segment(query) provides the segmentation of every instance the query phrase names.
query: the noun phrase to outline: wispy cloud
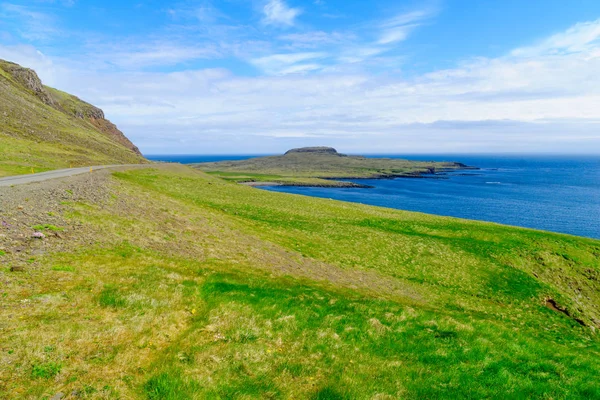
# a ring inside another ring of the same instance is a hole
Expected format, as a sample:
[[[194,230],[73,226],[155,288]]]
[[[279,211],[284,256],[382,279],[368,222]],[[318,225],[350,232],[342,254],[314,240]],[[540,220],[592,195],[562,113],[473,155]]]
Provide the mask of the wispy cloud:
[[[268,56],[252,59],[251,63],[266,73],[272,75],[283,75],[293,73],[298,73],[316,70],[322,68],[321,65],[313,62],[309,63],[304,63],[307,61],[312,61],[326,57],[326,53],[312,52],[306,52],[304,53],[276,54]]]
[[[127,49],[118,50],[114,49],[103,54],[104,59],[115,65],[126,68],[142,68],[152,66],[170,66],[194,60],[201,59],[217,58],[221,55],[217,49],[212,46],[189,46],[165,43],[159,44],[146,45],[141,48]]]
[[[351,33],[350,33],[316,31],[308,31],[310,32],[288,34],[279,36],[278,40],[289,43],[291,47],[302,48],[314,48],[326,45],[340,44],[346,42],[356,39],[356,35]]]
[[[418,10],[400,14],[383,22],[379,27],[381,31],[380,36],[377,42],[379,44],[385,45],[406,40],[411,31],[421,25],[435,14],[435,10]]]
[[[263,23],[267,25],[286,26],[293,26],[295,22],[296,17],[302,13],[302,10],[298,8],[294,8],[287,6],[283,0],[268,0],[263,9]]]
[[[596,20],[577,24],[565,31],[554,35],[532,46],[524,47],[513,50],[511,54],[514,56],[529,56],[552,55],[585,52],[598,47],[600,39],[600,19]]]
[[[43,41],[61,34],[61,31],[57,28],[54,17],[48,14],[41,12],[29,7],[8,3],[2,3],[0,6],[0,20],[16,22],[16,30],[22,38],[32,41],[37,40]]]
[[[177,20],[195,20],[203,24],[215,24],[220,21],[229,19],[227,15],[214,6],[212,2],[208,1],[202,1],[199,5],[196,1],[189,3],[180,3],[173,7],[167,9],[166,13],[174,19]]]
[[[371,58],[379,55],[385,52],[386,50],[385,48],[374,46],[364,46],[360,47],[354,47],[343,51],[338,58],[338,62],[344,63],[353,64],[362,62]]]

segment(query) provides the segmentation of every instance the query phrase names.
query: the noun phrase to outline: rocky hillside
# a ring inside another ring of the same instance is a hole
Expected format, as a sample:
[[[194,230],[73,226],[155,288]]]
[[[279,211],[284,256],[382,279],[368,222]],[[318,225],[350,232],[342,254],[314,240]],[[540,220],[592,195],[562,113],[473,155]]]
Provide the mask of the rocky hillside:
[[[104,164],[139,163],[145,161],[137,147],[112,123],[106,119],[102,110],[71,95],[44,85],[34,70],[0,59],[0,150],[0,176],[30,172],[32,168],[36,171],[65,167]]]

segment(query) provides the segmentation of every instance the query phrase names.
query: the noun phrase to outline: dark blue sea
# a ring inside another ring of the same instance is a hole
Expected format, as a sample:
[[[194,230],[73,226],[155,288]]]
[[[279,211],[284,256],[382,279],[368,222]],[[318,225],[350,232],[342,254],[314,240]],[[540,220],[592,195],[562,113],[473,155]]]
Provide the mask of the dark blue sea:
[[[403,178],[374,180],[370,179],[352,180],[359,183],[375,186],[371,189],[346,188],[262,187],[267,190],[320,197],[420,212],[501,223],[600,239],[600,156],[502,156],[442,155],[429,156],[377,155],[377,157],[401,158],[430,161],[457,161],[481,169],[460,171],[418,179]],[[154,156],[149,159],[187,163],[245,159],[256,156],[239,156]]]

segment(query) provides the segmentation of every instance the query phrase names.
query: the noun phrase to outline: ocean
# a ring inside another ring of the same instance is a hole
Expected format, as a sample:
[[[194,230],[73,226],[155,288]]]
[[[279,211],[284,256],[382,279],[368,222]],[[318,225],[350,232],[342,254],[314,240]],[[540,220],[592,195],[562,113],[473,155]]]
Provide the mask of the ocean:
[[[451,172],[422,179],[399,178],[395,179],[361,179],[352,181],[373,186],[373,189],[349,188],[316,188],[277,186],[260,188],[265,190],[298,194],[426,213],[500,223],[600,239],[600,156],[481,155],[448,155],[369,155],[369,157],[383,157],[433,161],[457,161],[481,169]],[[186,163],[245,159],[257,156],[149,156],[148,159]]]

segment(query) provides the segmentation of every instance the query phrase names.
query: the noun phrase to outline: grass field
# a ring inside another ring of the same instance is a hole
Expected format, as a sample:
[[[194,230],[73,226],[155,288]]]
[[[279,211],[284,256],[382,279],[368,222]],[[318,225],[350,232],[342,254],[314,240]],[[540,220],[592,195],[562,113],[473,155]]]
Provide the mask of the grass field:
[[[338,187],[352,187],[357,185],[351,182],[331,180],[311,177],[300,177],[281,175],[254,173],[235,172],[215,171],[209,171],[207,173],[227,181],[242,183],[252,183],[263,184],[286,185],[309,186]]]
[[[68,204],[68,219],[82,223],[81,228],[98,234],[95,241],[61,253],[46,254],[31,260],[31,270],[18,276],[5,269],[0,272],[1,290],[0,398],[49,398],[58,392],[75,393],[83,398],[206,399],[304,398],[321,399],[470,398],[536,398],[551,399],[600,398],[600,344],[594,329],[600,320],[600,242],[590,239],[264,191],[238,185],[184,167],[162,166],[158,168],[115,173],[106,204],[75,202]],[[550,298],[557,309],[548,306]]]

